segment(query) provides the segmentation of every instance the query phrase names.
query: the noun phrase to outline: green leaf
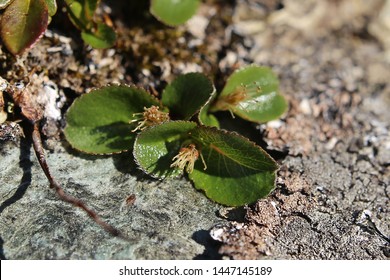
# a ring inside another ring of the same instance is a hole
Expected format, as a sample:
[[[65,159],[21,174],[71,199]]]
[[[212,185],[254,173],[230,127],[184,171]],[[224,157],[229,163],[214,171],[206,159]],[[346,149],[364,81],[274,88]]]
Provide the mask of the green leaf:
[[[101,0],[65,0],[67,10],[69,18],[75,26],[81,30],[86,31],[92,28],[93,18],[96,9],[100,1]]]
[[[147,173],[154,177],[165,178],[165,177],[176,176],[183,174],[181,170],[170,167],[172,163],[173,158],[177,155],[185,140],[189,138],[189,132],[195,128],[197,124],[193,122],[179,121],[171,121],[152,127],[141,132],[136,138],[133,151],[134,157],[138,165]]]
[[[198,8],[200,1],[198,0],[152,0],[151,3],[150,12],[158,19],[168,25],[176,26],[184,23],[193,16],[196,12]]]
[[[49,15],[47,6],[45,0],[14,0],[5,10],[2,16],[0,24],[0,33],[3,41],[8,50],[15,55],[20,54],[35,43],[45,31],[47,28]]]
[[[209,109],[211,105],[215,99],[217,95],[217,93],[214,89],[214,91],[207,101],[202,107],[199,112],[198,119],[200,124],[202,124],[208,126],[213,126],[219,128],[220,126],[218,119],[212,114],[209,113]]]
[[[116,39],[116,35],[115,31],[111,27],[107,25],[102,22],[95,21],[94,18],[95,11],[100,1],[101,0],[65,0],[69,18],[76,27],[82,31],[81,34],[82,39],[88,44],[95,48],[107,48],[112,47],[115,43]]]
[[[82,4],[81,1],[69,0],[65,0],[68,16],[71,21],[78,29],[83,30],[87,29],[90,21],[85,15],[84,9]]]
[[[215,128],[205,127],[201,126],[191,131],[191,138],[201,147],[200,151],[207,166],[206,170],[201,160],[197,160],[195,164],[195,169],[189,174],[189,178],[193,181],[196,188],[204,191],[207,197],[221,204],[232,206],[238,206],[252,203],[268,194],[275,187],[275,172],[278,167],[277,163],[260,147],[240,135]]]
[[[83,32],[82,31],[81,36],[83,40],[94,48],[107,48],[111,47],[115,44],[116,38],[116,34],[114,30],[110,27],[103,23],[98,22],[97,24],[96,22],[96,28],[94,31],[88,32]]]
[[[137,136],[134,146],[134,157],[140,167],[147,173],[155,177],[163,178],[182,174],[182,170],[172,166],[175,158],[185,147],[194,146],[197,151],[196,156],[191,158],[195,161],[195,168],[188,171],[189,178],[193,181],[196,188],[204,191],[209,198],[224,205],[237,206],[252,203],[258,199],[267,195],[275,186],[275,172],[278,167],[277,163],[262,149],[242,136],[212,127],[200,126],[193,122],[179,121],[173,121],[152,127],[143,131]],[[188,159],[190,157],[182,157]]]
[[[165,88],[162,94],[162,103],[170,109],[171,117],[184,120],[188,120],[197,113],[201,109],[214,93],[215,89],[211,81],[204,75],[200,73],[188,73],[177,77],[174,81]]]
[[[199,117],[199,121],[201,124],[213,127],[215,127],[219,128],[220,126],[220,124],[218,120],[214,115],[207,112],[207,109],[202,109],[200,112]]]
[[[3,9],[10,4],[11,1],[14,1],[12,0],[0,0],[0,9]]]
[[[56,0],[45,0],[46,4],[48,8],[49,17],[50,16],[54,16],[57,11],[57,5]]]
[[[69,109],[66,115],[67,123],[64,133],[67,140],[74,148],[87,153],[98,154],[104,154],[115,153],[130,150],[133,146],[135,135],[132,131],[137,124],[128,122],[134,119],[133,114],[143,112],[145,107],[149,107],[153,105],[158,105],[159,103],[154,97],[142,89],[131,86],[109,86],[94,90],[87,94],[83,95],[76,100]]]
[[[254,122],[261,123],[278,118],[287,110],[287,103],[285,99],[278,91],[279,81],[275,74],[267,67],[261,67],[254,65],[249,66],[235,71],[229,78],[224,88],[216,101],[210,109],[210,111],[229,110],[244,119]]]

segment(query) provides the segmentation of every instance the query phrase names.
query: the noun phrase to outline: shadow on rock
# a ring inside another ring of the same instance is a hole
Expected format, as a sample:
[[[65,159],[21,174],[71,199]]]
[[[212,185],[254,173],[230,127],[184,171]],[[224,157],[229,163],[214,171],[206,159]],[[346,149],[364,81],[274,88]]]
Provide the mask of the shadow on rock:
[[[122,173],[129,174],[135,177],[140,180],[148,176],[140,169],[139,168],[135,162],[133,155],[131,152],[124,152],[126,153],[116,154],[112,156],[114,165],[117,170]]]
[[[2,238],[0,236],[0,260],[6,260],[6,258],[4,254],[3,246],[4,242]]]
[[[21,199],[24,195],[28,187],[31,183],[32,178],[31,173],[31,168],[33,164],[30,157],[32,142],[31,144],[31,139],[25,138],[21,138],[19,164],[23,171],[23,175],[20,183],[15,193],[8,199],[1,203],[0,208],[0,215],[4,210],[4,209]]]
[[[193,258],[196,260],[218,260],[222,259],[222,255],[220,254],[219,253],[219,249],[221,245],[221,243],[211,238],[209,231],[205,230],[200,230],[195,232],[192,236],[192,239],[199,244],[204,245],[205,249],[203,253]]]
[[[31,168],[33,164],[30,157],[31,155],[31,149],[32,143],[30,138],[21,138],[20,146],[19,167],[23,170],[23,174],[20,183],[15,192],[12,196],[1,203],[0,208],[0,216],[4,210],[22,198],[26,192],[28,187],[31,183],[32,177],[31,172]],[[0,259],[5,260],[6,258],[4,254],[3,247],[4,241],[0,236]]]

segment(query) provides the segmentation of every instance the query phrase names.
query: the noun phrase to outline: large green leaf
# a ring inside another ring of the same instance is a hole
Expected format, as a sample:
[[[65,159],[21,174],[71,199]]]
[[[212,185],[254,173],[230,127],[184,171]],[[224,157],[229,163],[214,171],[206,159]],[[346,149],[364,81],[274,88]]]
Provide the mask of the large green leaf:
[[[184,23],[193,16],[196,12],[198,8],[200,1],[198,0],[152,0],[150,10],[153,15],[158,19],[166,24],[174,26],[179,25]]]
[[[143,131],[138,135],[134,144],[134,157],[138,165],[147,173],[154,177],[163,178],[171,176],[176,176],[182,174],[182,170],[171,168],[172,160],[178,153],[183,144],[189,137],[189,132],[195,128],[197,124],[193,122],[181,121],[171,121],[150,128]]]
[[[4,9],[7,5],[9,5],[11,1],[14,1],[12,0],[0,0],[0,9]]]
[[[94,90],[87,94],[83,95],[76,100],[69,109],[66,116],[67,124],[64,133],[68,141],[73,147],[86,153],[99,154],[107,154],[130,150],[133,146],[135,135],[132,131],[137,124],[129,122],[134,119],[133,114],[143,112],[145,107],[149,107],[153,105],[159,105],[159,102],[151,95],[142,89],[131,86],[109,86]]]
[[[235,206],[253,203],[258,199],[267,195],[275,186],[275,172],[278,167],[277,163],[262,149],[242,136],[212,127],[200,126],[193,122],[179,121],[173,121],[152,127],[143,131],[137,136],[134,146],[134,157],[141,168],[147,173],[155,177],[163,178],[182,174],[182,169],[186,169],[190,179],[194,182],[196,188],[204,191],[209,198],[224,205]],[[183,155],[181,169],[177,168],[174,163],[183,150],[188,150],[191,146],[196,148],[196,153],[189,154],[194,156]],[[191,160],[195,162],[194,169],[188,167]]]
[[[2,16],[0,24],[0,31],[3,42],[9,51],[15,55],[20,54],[35,43],[45,31],[47,28],[49,16],[47,6],[45,0],[15,0],[7,6]]]
[[[238,206],[255,202],[258,199],[268,195],[275,185],[275,172],[278,167],[277,163],[260,147],[240,135],[215,128],[205,127],[202,126],[192,130],[190,134],[192,139],[202,147],[200,151],[204,159],[207,169],[200,159],[195,164],[195,169],[189,174],[189,178],[193,181],[196,188],[204,191],[207,197],[221,204],[232,206]]]
[[[165,88],[162,94],[162,103],[170,109],[171,116],[176,119],[188,120],[197,113],[206,103],[214,93],[215,89],[211,81],[204,75],[200,73],[188,73],[177,77],[176,79]]]
[[[107,48],[111,47],[115,44],[116,38],[116,34],[114,30],[110,27],[103,23],[99,22],[95,24],[95,28],[91,31],[82,32],[81,35],[82,39],[88,44],[92,46],[94,48]]]
[[[261,123],[278,118],[287,110],[287,103],[284,97],[280,94],[278,89],[279,83],[278,79],[274,73],[267,67],[261,67],[254,65],[250,65],[234,72],[229,78],[225,86],[210,111],[229,110],[235,114],[249,121]]]

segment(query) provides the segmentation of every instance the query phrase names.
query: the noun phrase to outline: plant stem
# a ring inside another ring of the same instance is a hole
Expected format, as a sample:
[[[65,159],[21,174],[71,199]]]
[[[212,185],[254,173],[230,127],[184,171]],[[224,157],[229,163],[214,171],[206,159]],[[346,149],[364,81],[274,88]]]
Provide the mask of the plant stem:
[[[51,174],[46,159],[43,147],[40,133],[39,128],[39,120],[33,123],[34,128],[32,135],[33,145],[35,153],[41,167],[50,183],[50,187],[55,190],[60,199],[82,209],[98,224],[107,232],[114,236],[123,238],[125,239],[121,232],[102,220],[100,216],[86,205],[83,201],[65,193],[63,189],[55,180]]]

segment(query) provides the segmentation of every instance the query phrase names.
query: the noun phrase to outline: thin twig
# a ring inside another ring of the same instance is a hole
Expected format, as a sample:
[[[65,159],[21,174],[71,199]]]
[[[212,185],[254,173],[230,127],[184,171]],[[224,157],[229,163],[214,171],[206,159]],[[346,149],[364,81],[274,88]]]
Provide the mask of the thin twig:
[[[46,159],[43,147],[40,133],[39,128],[39,121],[33,123],[34,127],[32,135],[33,145],[35,153],[38,159],[40,165],[50,183],[50,187],[55,190],[60,199],[82,209],[98,224],[106,231],[112,235],[118,237],[125,238],[121,232],[102,220],[99,215],[92,210],[93,209],[88,208],[84,202],[70,195],[65,193],[61,186],[57,183],[51,174]]]

